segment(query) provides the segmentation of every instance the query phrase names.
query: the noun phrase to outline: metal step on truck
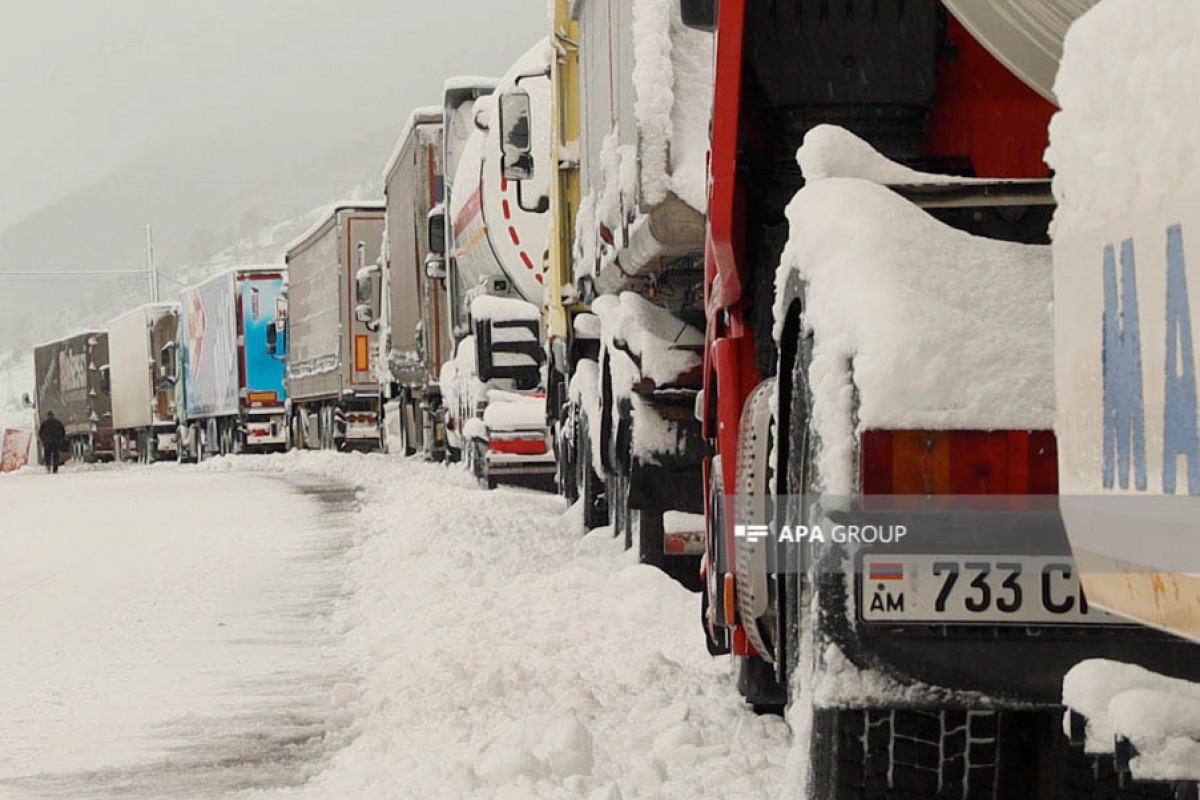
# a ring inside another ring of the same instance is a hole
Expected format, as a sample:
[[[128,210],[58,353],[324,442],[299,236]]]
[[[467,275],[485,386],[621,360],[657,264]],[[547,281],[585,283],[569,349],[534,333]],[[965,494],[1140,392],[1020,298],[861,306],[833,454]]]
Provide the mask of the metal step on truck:
[[[1057,52],[1065,27],[1088,3],[1024,3],[1001,15],[993,2],[796,3],[684,0],[684,20],[717,35],[706,235],[704,389],[696,408],[713,456],[706,469],[708,524],[701,617],[712,651],[733,653],[740,691],[757,707],[786,710],[796,735],[791,775],[797,797],[1167,797],[1064,734],[1062,679],[1076,662],[1104,657],[1178,677],[1196,669],[1196,647],[1166,633],[1135,626],[1092,605],[1080,586],[1059,507],[1061,406],[1056,413],[1053,308],[1076,298],[1054,294],[1049,225],[1055,209],[1045,161]]]
[[[285,269],[278,267],[246,267],[230,270],[184,290],[181,295],[178,380],[175,385],[181,460],[198,461],[210,456],[254,452],[283,451],[287,441],[285,367],[287,351],[285,331],[288,312]]]
[[[383,202],[357,202],[338,203],[322,220],[286,250],[288,282],[287,361],[288,448],[378,451],[383,447],[382,414],[376,368],[379,334],[356,314],[357,276],[365,267],[378,262],[382,245],[386,210]]]
[[[177,337],[179,325],[179,306],[174,303],[152,303],[135,308],[108,322],[111,394],[116,456],[118,460],[133,460],[145,464],[176,458],[178,449],[175,385],[178,376]]]
[[[443,460],[446,454],[445,408],[438,379],[442,365],[453,351],[444,259],[432,256],[429,215],[443,199],[443,109],[436,106],[413,111],[401,134],[395,150],[384,172],[386,216],[383,253],[380,263],[366,266],[358,277],[358,305],[355,315],[378,333],[377,377],[384,418],[383,430],[386,451],[406,455],[420,453],[429,460]]]
[[[88,463],[112,459],[115,455],[111,405],[107,331],[90,331],[34,346],[35,391],[32,400],[38,428],[51,411],[64,424],[68,438],[68,458]],[[45,462],[39,442],[38,449],[40,464]]]
[[[698,588],[704,529],[698,522],[704,507],[702,469],[707,448],[693,411],[701,385],[704,335],[703,276],[706,157],[712,93],[713,35],[684,26],[678,0],[581,1],[554,3],[554,105],[551,165],[556,174],[551,190],[552,231],[546,300],[549,347],[547,415],[553,426],[558,457],[560,492],[582,503],[587,528],[609,524],[645,562],[657,565],[693,588]]]

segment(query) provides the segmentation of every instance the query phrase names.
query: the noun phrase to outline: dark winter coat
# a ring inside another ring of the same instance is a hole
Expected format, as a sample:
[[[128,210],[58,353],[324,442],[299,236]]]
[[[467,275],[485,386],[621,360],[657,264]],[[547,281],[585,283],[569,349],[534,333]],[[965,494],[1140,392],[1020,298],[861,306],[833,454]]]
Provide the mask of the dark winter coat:
[[[66,432],[63,424],[58,418],[47,418],[39,427],[38,435],[43,447],[49,450],[61,450],[65,446],[66,440]]]

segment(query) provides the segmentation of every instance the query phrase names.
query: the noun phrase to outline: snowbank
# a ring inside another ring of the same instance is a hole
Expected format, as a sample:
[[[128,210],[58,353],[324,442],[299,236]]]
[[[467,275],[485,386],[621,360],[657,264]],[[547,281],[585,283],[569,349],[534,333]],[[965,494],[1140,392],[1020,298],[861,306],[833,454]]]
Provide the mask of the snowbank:
[[[1131,770],[1137,778],[1161,780],[1200,780],[1200,684],[1161,676],[1135,665],[1099,659],[1083,661],[1071,669],[1064,678],[1063,703],[1087,719],[1086,747],[1089,752],[1112,752],[1116,736],[1128,739],[1139,753],[1131,762]]]
[[[828,494],[850,494],[856,433],[868,428],[994,429],[1050,429],[1054,421],[1054,382],[1050,303],[1052,273],[1049,249],[982,239],[951,229],[884,187],[858,179],[831,178],[809,182],[787,208],[792,233],[776,278],[779,298],[793,271],[806,283],[805,325],[815,336],[809,378],[814,398],[813,423],[821,441],[820,470]],[[785,308],[776,307],[776,336],[780,334]]]
[[[1063,110],[1053,118],[1046,161],[1055,170],[1054,189],[1059,205],[1055,220],[1055,238],[1105,222],[1163,210],[1166,201],[1189,187],[1200,167],[1200,79],[1200,0],[1146,3],[1142,0],[1104,0],[1074,23],[1065,39],[1064,56],[1054,89]]]
[[[330,769],[301,788],[254,794],[253,798],[612,798],[775,797],[789,737],[779,718],[756,717],[738,698],[727,661],[709,658],[696,617],[698,599],[652,568],[638,564],[606,528],[584,538],[572,533],[578,517],[552,496],[515,490],[482,491],[460,470],[377,456],[311,453],[210,460],[203,470],[310,471],[361,485],[358,536],[349,558],[346,645],[362,676],[349,704],[356,739],[332,756]]]

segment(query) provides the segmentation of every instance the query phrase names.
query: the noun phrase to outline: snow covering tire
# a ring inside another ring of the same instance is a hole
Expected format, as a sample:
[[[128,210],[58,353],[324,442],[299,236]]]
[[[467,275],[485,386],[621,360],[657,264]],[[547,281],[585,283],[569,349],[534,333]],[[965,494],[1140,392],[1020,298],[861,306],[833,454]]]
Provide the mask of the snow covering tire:
[[[583,512],[584,526],[588,531],[608,524],[608,504],[603,483],[594,468],[588,416],[580,412],[579,423],[576,427],[576,483],[580,499],[583,504]]]

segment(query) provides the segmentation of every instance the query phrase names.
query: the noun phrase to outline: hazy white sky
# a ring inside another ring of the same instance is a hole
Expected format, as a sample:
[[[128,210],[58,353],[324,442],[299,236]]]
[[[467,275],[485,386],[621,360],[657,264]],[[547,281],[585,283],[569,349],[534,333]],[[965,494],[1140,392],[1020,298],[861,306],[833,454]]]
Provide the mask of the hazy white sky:
[[[330,147],[390,124],[401,125],[411,107],[438,102],[442,79],[455,74],[500,74],[546,29],[546,0],[124,0],[0,0],[0,229],[152,149],[176,140],[212,135],[281,136],[298,124],[329,134]]]

